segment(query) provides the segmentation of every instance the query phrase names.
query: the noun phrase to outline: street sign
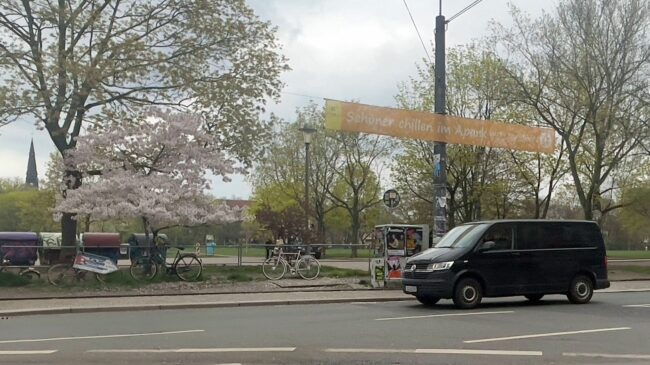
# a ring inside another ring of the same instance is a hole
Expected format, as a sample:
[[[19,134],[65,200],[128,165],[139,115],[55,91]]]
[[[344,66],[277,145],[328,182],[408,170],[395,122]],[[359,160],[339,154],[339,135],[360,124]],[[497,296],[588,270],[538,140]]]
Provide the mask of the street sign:
[[[397,191],[393,189],[389,189],[384,193],[383,197],[383,201],[386,206],[390,208],[394,208],[398,206],[400,202],[400,197]]]
[[[326,100],[326,117],[325,125],[328,129],[386,135],[395,137],[416,139],[450,143],[492,147],[534,152],[553,153],[555,148],[555,133],[552,129],[533,127],[517,124],[456,117],[419,111],[389,108],[331,100]]]

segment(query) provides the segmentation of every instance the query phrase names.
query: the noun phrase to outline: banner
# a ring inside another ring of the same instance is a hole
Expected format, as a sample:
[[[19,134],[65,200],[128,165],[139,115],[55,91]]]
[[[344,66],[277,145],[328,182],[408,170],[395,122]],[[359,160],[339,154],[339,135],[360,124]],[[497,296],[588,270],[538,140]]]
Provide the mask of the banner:
[[[74,268],[93,272],[100,274],[108,274],[114,272],[118,270],[118,268],[115,264],[110,258],[103,256],[80,252],[76,255],[73,266]]]
[[[449,116],[424,112],[373,106],[332,100],[326,100],[326,128],[336,130],[377,134],[403,138],[408,138],[450,143],[492,147],[534,152],[553,153],[555,146],[555,132],[551,129],[490,121]]]

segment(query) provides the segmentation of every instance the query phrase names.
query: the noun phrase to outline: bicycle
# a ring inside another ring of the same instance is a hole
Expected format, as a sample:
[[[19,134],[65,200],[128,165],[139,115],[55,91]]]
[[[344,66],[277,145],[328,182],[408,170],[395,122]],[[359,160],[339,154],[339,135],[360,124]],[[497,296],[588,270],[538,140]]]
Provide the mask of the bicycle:
[[[107,258],[82,252],[79,252],[72,263],[66,263],[56,264],[50,267],[47,272],[48,280],[52,285],[57,286],[82,282],[87,279],[90,275],[94,274],[94,278],[102,284],[106,283],[106,279],[109,274],[104,274],[80,268],[74,268],[75,263],[84,264],[87,260],[91,260],[95,257],[99,257],[101,259],[106,260]],[[112,269],[117,271],[117,266]]]
[[[198,280],[202,272],[202,263],[196,254],[192,253],[180,254],[184,247],[179,247],[163,246],[166,248],[176,248],[177,252],[171,265],[168,264],[166,259],[163,255],[163,250],[154,250],[154,254],[139,257],[132,262],[130,269],[130,273],[133,278],[138,281],[145,280],[152,280],[159,271],[159,267],[163,267],[168,275],[175,275],[183,281],[193,281]]]
[[[37,270],[31,267],[18,266],[12,265],[10,261],[6,259],[3,255],[0,259],[0,272],[9,271],[8,269],[14,268],[18,268],[18,275],[26,278],[30,280],[36,278],[40,278],[41,273]]]
[[[301,256],[301,250],[295,253],[291,253],[283,252],[282,248],[276,249],[274,253],[275,255],[263,262],[262,269],[264,276],[270,280],[278,280],[284,277],[288,266],[292,274],[298,273],[299,276],[307,280],[313,280],[320,274],[320,264],[318,260],[312,256],[309,255]]]

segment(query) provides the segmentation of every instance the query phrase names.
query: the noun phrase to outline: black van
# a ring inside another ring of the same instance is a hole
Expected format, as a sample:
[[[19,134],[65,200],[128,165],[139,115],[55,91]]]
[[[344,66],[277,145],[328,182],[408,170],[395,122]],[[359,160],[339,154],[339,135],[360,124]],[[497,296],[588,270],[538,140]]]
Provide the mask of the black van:
[[[607,258],[603,240],[598,224],[590,221],[512,220],[491,221],[467,223],[456,227],[447,233],[434,247],[408,259],[402,274],[402,286],[405,293],[413,295],[424,305],[433,305],[442,298],[452,299],[458,308],[472,308],[478,306],[483,297],[493,297],[523,295],[531,301],[538,301],[546,294],[566,294],[571,303],[582,304],[590,302],[594,289],[604,289],[610,286],[607,276]]]

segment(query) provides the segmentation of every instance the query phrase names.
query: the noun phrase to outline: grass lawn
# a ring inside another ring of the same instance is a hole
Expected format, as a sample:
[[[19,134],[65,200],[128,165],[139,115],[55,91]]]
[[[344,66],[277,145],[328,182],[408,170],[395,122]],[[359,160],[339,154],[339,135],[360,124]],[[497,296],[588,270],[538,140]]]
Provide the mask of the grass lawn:
[[[151,281],[137,281],[132,278],[128,269],[121,269],[120,271],[110,274],[105,279],[105,285],[96,280],[94,274],[88,273],[82,281],[60,287],[53,287],[47,280],[47,273],[43,273],[40,279],[29,280],[14,273],[0,272],[0,287],[26,287],[37,288],[50,291],[63,290],[68,290],[72,288],[90,289],[115,288],[139,288],[158,283],[181,281],[176,275],[171,275],[161,272]],[[221,282],[243,282],[267,280],[262,273],[261,266],[204,266],[200,281]],[[367,272],[363,271],[322,266],[319,277],[326,278],[340,278],[357,277],[364,278],[368,276]],[[288,272],[284,278],[292,277]]]
[[[650,267],[646,266],[638,266],[626,265],[624,266],[616,267],[617,270],[626,271],[642,274],[645,274],[650,275]]]
[[[635,251],[619,250],[607,250],[607,254],[610,259],[650,259],[650,251],[643,251],[639,250]]]

